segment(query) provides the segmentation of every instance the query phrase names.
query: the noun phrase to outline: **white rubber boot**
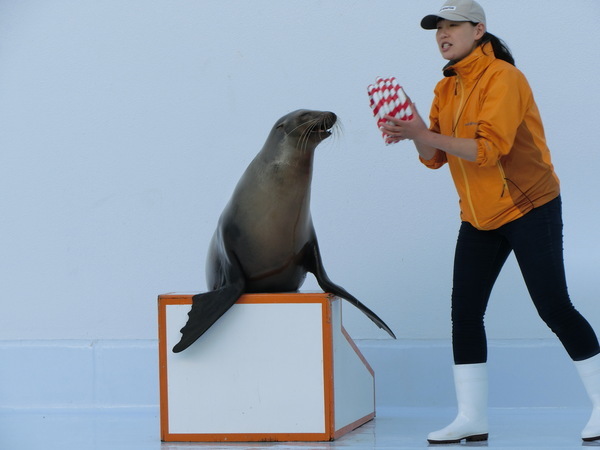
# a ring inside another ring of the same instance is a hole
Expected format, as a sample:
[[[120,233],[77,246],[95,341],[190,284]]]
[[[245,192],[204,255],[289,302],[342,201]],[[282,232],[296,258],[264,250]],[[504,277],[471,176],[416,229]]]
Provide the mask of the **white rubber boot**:
[[[458,443],[462,440],[471,441],[484,441],[488,439],[488,419],[487,414],[488,390],[487,363],[473,364],[455,365],[453,369],[458,408],[458,415],[452,423],[443,429],[430,433],[427,439],[430,444],[437,444]]]
[[[600,440],[600,353],[586,360],[574,362],[588,394],[592,402],[593,408],[591,416],[587,424],[580,435],[584,441],[593,441]]]

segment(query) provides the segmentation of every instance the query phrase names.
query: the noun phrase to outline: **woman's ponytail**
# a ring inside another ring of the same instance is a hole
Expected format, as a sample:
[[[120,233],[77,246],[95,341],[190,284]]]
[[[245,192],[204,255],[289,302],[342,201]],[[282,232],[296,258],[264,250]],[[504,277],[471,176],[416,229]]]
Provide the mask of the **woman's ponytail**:
[[[506,43],[494,35],[486,31],[484,35],[481,39],[479,45],[483,45],[488,42],[492,43],[491,44],[496,58],[503,60],[509,63],[514,66],[515,64],[514,58],[511,53]]]

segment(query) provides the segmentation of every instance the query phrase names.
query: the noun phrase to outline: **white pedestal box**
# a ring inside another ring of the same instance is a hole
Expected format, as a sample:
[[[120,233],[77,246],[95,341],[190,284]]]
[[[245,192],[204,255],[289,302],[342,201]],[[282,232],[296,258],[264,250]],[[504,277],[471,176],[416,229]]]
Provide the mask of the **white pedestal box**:
[[[341,325],[341,299],[325,293],[287,293],[283,294],[246,294],[197,341],[183,352],[175,354],[171,350],[181,337],[180,330],[186,322],[192,301],[192,294],[167,294],[159,296],[159,345],[161,440],[166,441],[212,442],[289,441],[332,441],[375,417],[374,372]]]

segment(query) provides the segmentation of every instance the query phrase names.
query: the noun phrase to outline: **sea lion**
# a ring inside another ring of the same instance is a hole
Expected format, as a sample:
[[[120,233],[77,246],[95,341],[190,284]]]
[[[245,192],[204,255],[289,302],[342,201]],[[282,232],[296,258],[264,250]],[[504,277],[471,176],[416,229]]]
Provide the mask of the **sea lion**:
[[[329,137],[338,117],[333,112],[298,110],[281,117],[274,125],[263,147],[244,172],[220,218],[209,248],[206,267],[207,286],[212,290],[194,296],[187,324],[181,329],[182,339],[172,348],[175,353],[183,351],[207,331],[238,299],[243,293],[262,292],[287,292],[299,290],[308,272],[313,273],[320,287],[325,291],[345,299],[360,309],[379,326],[395,338],[394,334],[380,318],[347,291],[330,280],[324,269],[310,212],[310,196],[314,150],[320,142]]]

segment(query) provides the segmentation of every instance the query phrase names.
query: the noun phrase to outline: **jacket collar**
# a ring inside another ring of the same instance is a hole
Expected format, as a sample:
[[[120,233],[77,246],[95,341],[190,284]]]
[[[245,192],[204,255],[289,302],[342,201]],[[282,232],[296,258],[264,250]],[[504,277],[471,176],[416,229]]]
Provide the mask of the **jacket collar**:
[[[449,77],[454,76],[458,74],[464,77],[476,76],[484,70],[496,59],[493,50],[491,43],[489,42],[478,46],[466,57],[458,62],[450,61],[443,69],[444,76]]]

